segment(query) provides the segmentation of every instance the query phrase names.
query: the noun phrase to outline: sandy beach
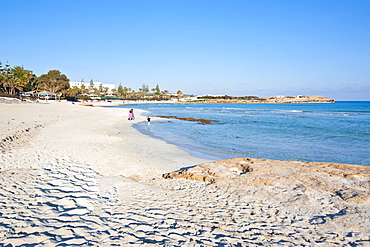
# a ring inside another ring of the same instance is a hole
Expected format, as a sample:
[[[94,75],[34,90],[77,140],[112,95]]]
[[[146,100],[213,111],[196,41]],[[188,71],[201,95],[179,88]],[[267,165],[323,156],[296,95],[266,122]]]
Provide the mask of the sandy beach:
[[[34,103],[2,100],[0,104],[0,156],[0,246],[370,246],[370,167],[352,165],[243,159],[216,161],[197,158],[173,145],[145,136],[134,129],[131,124],[146,120],[141,110],[134,109],[136,120],[128,121],[128,109],[85,106],[68,102],[46,102]]]

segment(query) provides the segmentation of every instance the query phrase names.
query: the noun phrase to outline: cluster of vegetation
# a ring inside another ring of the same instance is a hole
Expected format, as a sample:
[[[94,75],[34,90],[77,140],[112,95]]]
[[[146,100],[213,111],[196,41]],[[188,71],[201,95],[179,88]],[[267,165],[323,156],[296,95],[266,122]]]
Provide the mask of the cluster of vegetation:
[[[168,90],[161,91],[158,83],[155,88],[149,89],[148,85],[144,84],[136,92],[133,88],[125,87],[120,84],[117,89],[112,89],[109,94],[109,87],[103,87],[102,84],[98,88],[94,87],[93,81],[91,80],[89,85],[87,88],[84,84],[80,87],[75,86],[65,91],[69,96],[73,96],[81,98],[86,99],[93,95],[96,96],[104,95],[103,98],[108,98],[117,99],[115,98],[126,100],[168,100],[174,96],[170,95]],[[176,96],[178,98],[184,97],[182,92],[178,89]]]
[[[125,99],[136,99],[157,100],[168,100],[170,99],[174,96],[170,94],[168,90],[161,91],[159,86],[158,84],[153,88],[149,90],[149,86],[144,84],[142,86],[139,90],[140,91],[136,92],[130,88],[124,87],[120,84],[117,90],[117,95],[122,98]],[[183,93],[179,89],[176,94],[176,97],[179,99],[184,97]]]
[[[156,87],[149,90],[149,86],[144,84],[142,86],[139,90],[140,91],[136,92],[130,88],[124,87],[120,84],[117,90],[117,94],[118,96],[123,98],[124,99],[141,99],[145,98],[155,100],[166,100],[170,99],[169,91],[167,90],[161,91],[159,86],[157,83]],[[177,91],[179,92],[177,93],[182,95],[181,91]],[[149,97],[148,94],[150,91],[151,91],[151,93]]]
[[[167,100],[173,97],[168,90],[161,91],[158,83],[155,88],[149,89],[148,85],[144,84],[136,91],[130,88],[119,85],[118,89],[113,89],[109,93],[109,88],[102,85],[102,83],[97,89],[91,79],[89,86],[82,85],[81,87],[70,87],[70,81],[67,76],[63,74],[58,70],[50,70],[47,74],[43,74],[38,77],[30,70],[24,69],[23,66],[16,66],[12,67],[7,63],[4,67],[0,60],[0,93],[13,96],[17,96],[26,92],[37,92],[45,90],[51,92],[56,93],[64,97],[77,97],[81,99],[86,99],[99,98],[107,98],[128,99],[133,100],[137,99],[154,100]],[[182,92],[178,89],[176,96],[179,99],[184,97]]]
[[[69,88],[69,79],[63,74],[57,70],[50,70],[47,74],[43,74],[38,77],[30,70],[24,69],[23,66],[16,66],[12,67],[7,63],[4,67],[0,61],[0,92],[9,95],[18,95],[21,93],[32,91],[40,91],[45,90],[56,93],[61,92]]]

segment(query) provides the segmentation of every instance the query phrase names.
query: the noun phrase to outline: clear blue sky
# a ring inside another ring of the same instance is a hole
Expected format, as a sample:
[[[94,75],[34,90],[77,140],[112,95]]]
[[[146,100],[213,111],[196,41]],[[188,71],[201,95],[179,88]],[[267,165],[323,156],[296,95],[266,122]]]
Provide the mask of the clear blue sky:
[[[121,84],[136,90],[146,83],[152,89],[158,84],[162,90],[177,91],[192,94],[226,94],[236,96],[253,95],[262,96],[312,94],[322,95],[340,100],[370,100],[370,0],[236,0],[107,0],[103,1],[85,0],[22,0],[18,1],[0,0],[1,17],[0,60],[13,66],[21,65],[39,75],[46,73],[52,69],[58,69],[72,81],[97,79],[104,83]]]

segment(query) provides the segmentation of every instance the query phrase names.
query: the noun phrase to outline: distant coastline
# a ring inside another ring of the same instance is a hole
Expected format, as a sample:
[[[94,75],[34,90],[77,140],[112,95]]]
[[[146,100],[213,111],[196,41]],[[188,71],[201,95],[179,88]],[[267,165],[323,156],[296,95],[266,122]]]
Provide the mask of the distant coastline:
[[[324,96],[312,95],[285,96],[260,97],[252,96],[240,97],[236,97],[224,95],[225,96],[206,96],[186,97],[179,99],[174,98],[169,100],[150,100],[146,99],[130,100],[124,100],[122,105],[134,104],[157,103],[173,104],[192,103],[200,103],[223,104],[295,104],[318,103],[335,103],[335,100]],[[93,101],[87,104],[93,106],[107,106],[107,102],[97,102]],[[121,100],[110,100],[108,105],[111,105],[115,103],[121,105]]]
[[[297,96],[281,96],[265,97],[261,98],[257,97],[243,97],[215,96],[211,96],[199,98],[199,96],[197,100],[193,100],[193,102],[206,103],[234,103],[255,104],[259,104],[264,103],[268,104],[275,103],[281,104],[300,103],[335,103],[335,100],[327,97],[315,95],[299,95]]]

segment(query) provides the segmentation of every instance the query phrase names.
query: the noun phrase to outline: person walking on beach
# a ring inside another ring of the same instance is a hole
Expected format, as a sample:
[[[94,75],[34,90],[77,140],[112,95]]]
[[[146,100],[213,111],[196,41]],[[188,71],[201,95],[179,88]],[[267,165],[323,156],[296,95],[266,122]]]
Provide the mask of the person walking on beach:
[[[147,118],[148,126],[150,126],[150,123],[151,119],[149,115]]]
[[[133,110],[132,108],[129,112],[128,120],[134,120],[134,115]]]

